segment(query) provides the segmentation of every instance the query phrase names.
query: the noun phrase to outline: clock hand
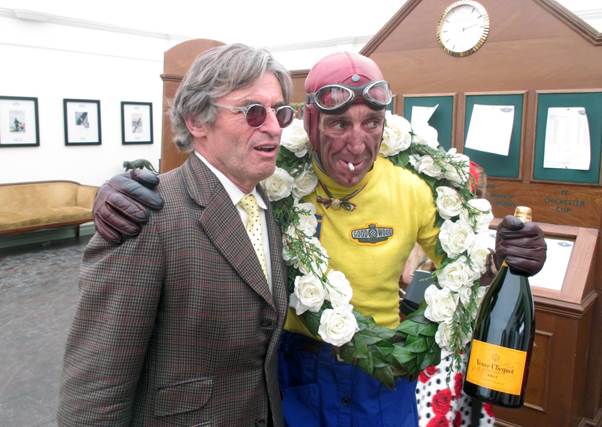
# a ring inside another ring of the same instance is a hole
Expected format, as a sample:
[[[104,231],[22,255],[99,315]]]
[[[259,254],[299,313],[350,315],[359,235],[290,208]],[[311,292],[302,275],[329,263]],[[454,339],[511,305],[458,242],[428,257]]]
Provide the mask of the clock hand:
[[[477,23],[474,23],[474,24],[464,27],[462,27],[462,31],[466,30],[467,29],[472,28],[481,24]]]

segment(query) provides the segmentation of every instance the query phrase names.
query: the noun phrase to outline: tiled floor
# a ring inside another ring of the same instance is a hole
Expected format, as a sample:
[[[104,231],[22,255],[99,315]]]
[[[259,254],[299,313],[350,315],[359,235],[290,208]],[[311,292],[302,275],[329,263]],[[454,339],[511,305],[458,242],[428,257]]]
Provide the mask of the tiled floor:
[[[14,250],[0,254],[0,427],[39,427],[56,426],[55,418],[65,341],[78,298],[77,281],[80,261],[87,239],[83,237],[79,242],[75,240],[34,248]]]

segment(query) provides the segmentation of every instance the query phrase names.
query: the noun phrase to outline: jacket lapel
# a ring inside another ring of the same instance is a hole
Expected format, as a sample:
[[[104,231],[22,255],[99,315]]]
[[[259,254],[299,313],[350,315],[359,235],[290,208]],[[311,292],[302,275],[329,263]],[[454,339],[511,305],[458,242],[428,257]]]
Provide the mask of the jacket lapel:
[[[183,175],[188,194],[199,205],[204,208],[199,219],[199,223],[215,247],[248,285],[252,288],[269,304],[275,306],[265,277],[237,210],[223,187],[217,178],[193,152],[183,167]],[[272,248],[272,241],[270,237],[270,245]]]

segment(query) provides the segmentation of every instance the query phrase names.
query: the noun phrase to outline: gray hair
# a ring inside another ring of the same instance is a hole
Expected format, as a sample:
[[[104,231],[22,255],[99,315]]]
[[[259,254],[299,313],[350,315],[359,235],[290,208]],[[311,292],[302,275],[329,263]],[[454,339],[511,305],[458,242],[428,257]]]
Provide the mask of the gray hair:
[[[197,57],[185,76],[177,91],[169,110],[170,119],[174,142],[180,151],[187,152],[193,151],[192,137],[186,126],[185,120],[191,117],[198,122],[210,126],[214,125],[217,115],[217,107],[213,104],[217,99],[234,91],[252,84],[267,72],[273,73],[280,85],[285,103],[288,103],[292,92],[292,81],[286,68],[274,59],[270,52],[265,49],[257,49],[241,44],[229,44],[209,49]]]

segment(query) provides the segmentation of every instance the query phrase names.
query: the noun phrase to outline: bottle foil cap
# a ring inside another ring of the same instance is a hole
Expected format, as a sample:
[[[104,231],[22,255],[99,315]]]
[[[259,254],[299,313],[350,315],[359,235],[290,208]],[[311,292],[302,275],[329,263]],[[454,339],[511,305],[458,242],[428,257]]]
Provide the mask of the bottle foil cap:
[[[528,222],[532,221],[532,212],[531,208],[524,206],[517,206],[515,210],[514,216],[520,219],[524,222]]]

